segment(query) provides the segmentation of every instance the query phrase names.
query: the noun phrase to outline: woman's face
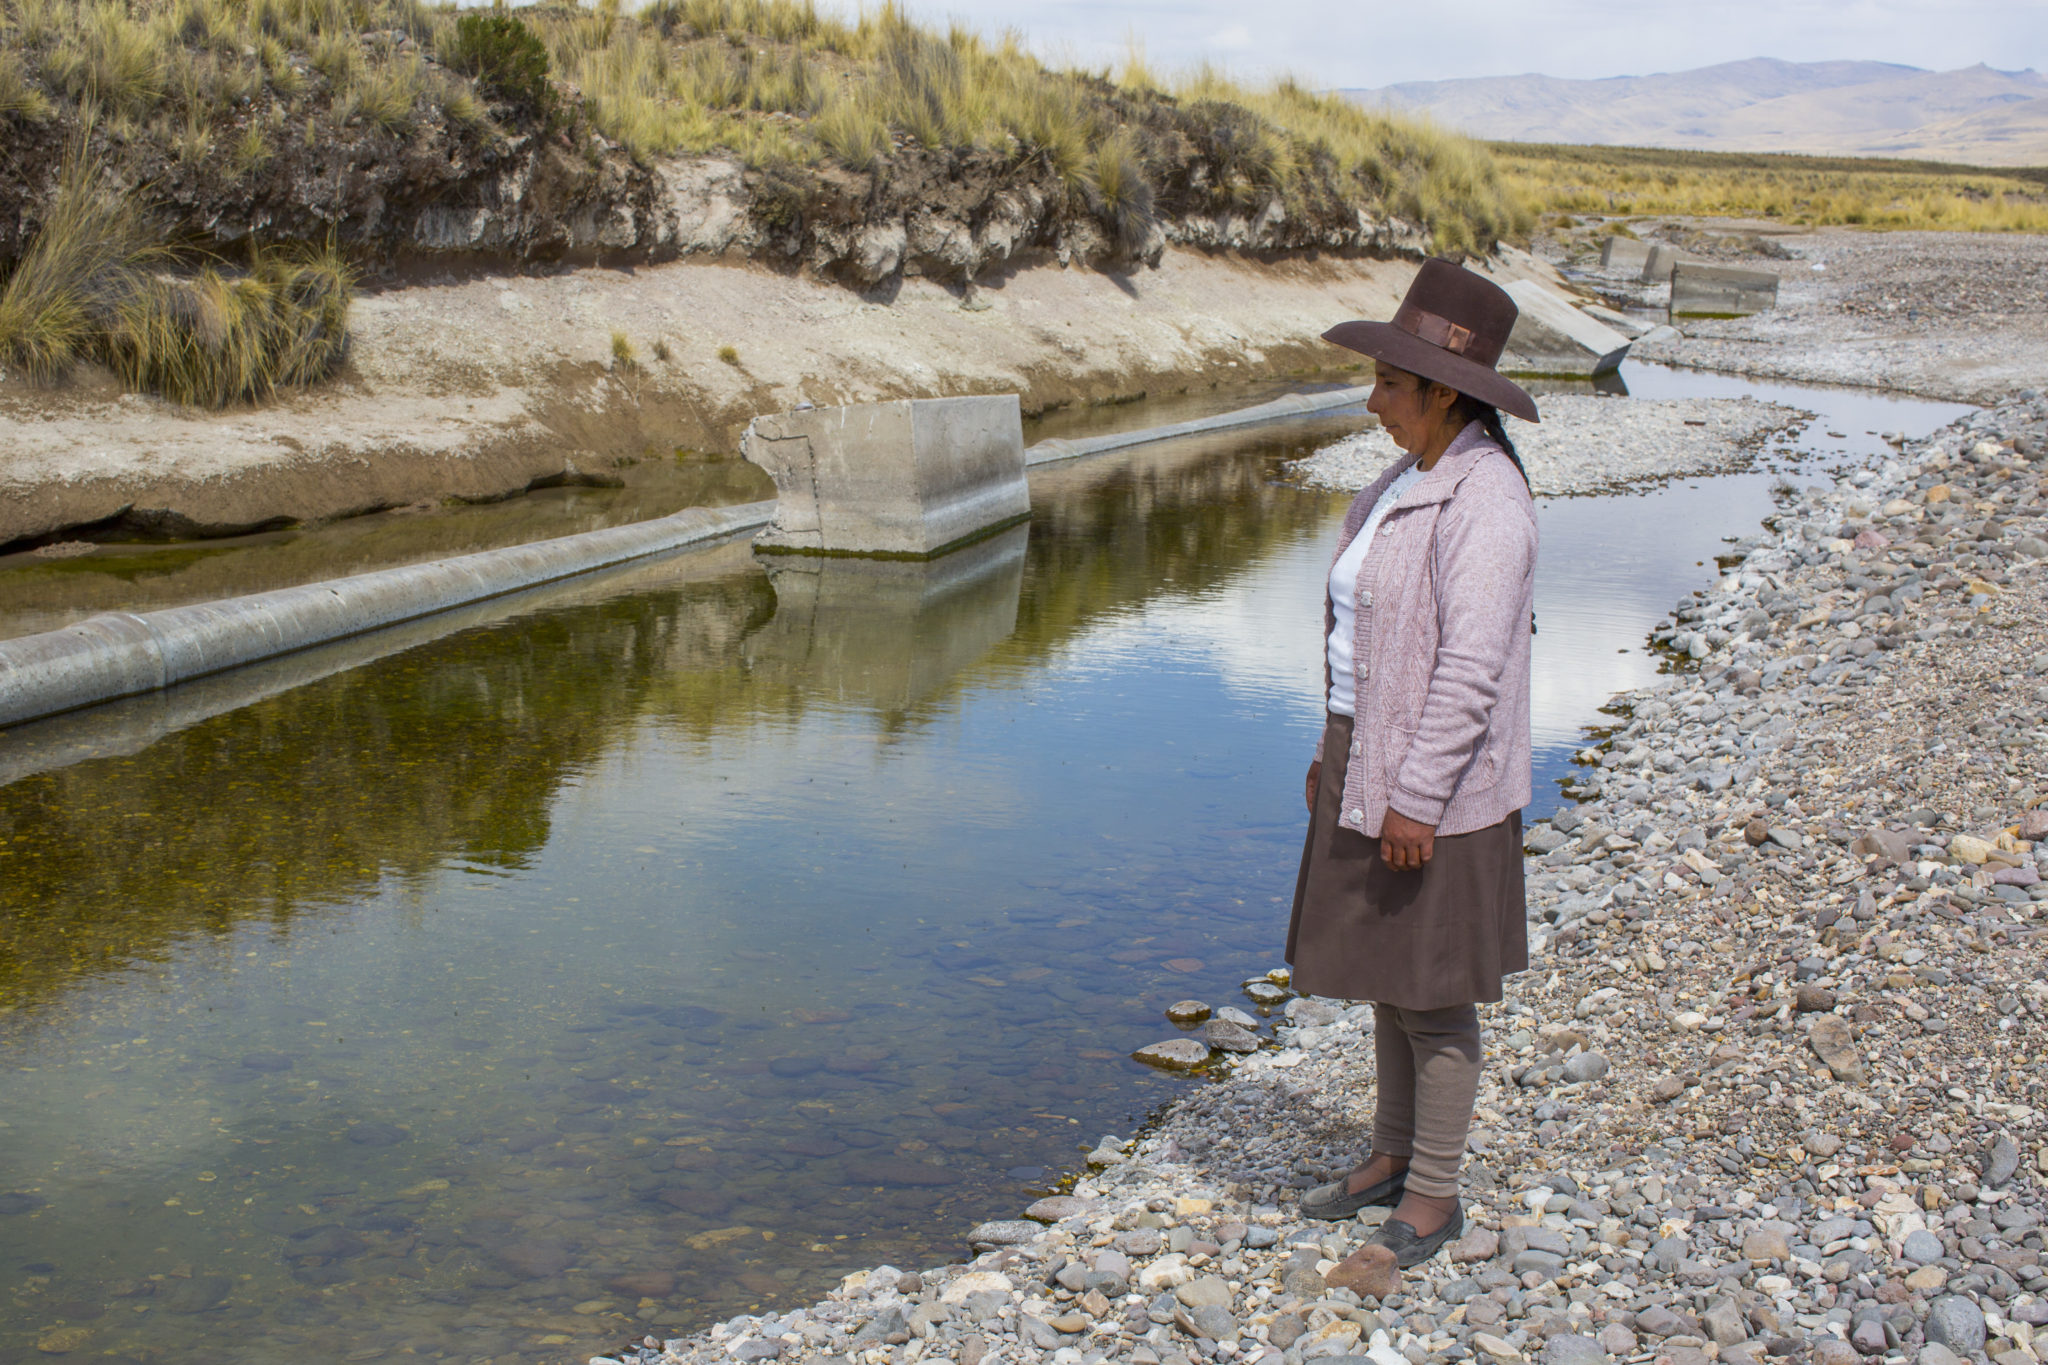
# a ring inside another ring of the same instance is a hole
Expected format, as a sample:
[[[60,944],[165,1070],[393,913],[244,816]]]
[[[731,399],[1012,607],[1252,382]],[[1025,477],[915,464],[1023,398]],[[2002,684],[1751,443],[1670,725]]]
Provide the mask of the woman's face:
[[[1367,404],[1368,411],[1375,415],[1399,448],[1408,453],[1425,451],[1447,421],[1450,409],[1456,400],[1456,394],[1446,387],[1375,360],[1375,382]]]

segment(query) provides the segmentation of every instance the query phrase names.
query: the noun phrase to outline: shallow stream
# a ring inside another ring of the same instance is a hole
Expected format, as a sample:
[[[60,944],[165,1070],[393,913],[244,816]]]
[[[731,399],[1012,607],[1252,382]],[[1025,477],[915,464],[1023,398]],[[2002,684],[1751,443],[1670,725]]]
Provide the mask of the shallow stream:
[[[1317,596],[1345,499],[1280,483],[1280,466],[1361,423],[1353,412],[1165,444],[1039,472],[1031,523],[930,566],[755,558],[741,545],[684,555],[503,606],[490,618],[103,753],[0,785],[0,1361],[40,1359],[38,1347],[146,1361],[577,1360],[647,1331],[670,1336],[737,1311],[809,1301],[851,1268],[955,1259],[970,1223],[1013,1214],[1105,1132],[1126,1133],[1185,1084],[1129,1062],[1128,1052],[1171,1033],[1160,1011],[1178,998],[1240,1003],[1239,982],[1277,963],[1301,833],[1300,777],[1319,726]],[[1536,705],[1540,814],[1606,698],[1656,671],[1645,632],[1772,508],[1763,470],[1626,496],[1544,501]],[[1632,368],[1636,393],[1757,392],[1823,417],[1768,465],[1810,470],[1871,455],[1882,430],[1929,431],[1961,408]]]

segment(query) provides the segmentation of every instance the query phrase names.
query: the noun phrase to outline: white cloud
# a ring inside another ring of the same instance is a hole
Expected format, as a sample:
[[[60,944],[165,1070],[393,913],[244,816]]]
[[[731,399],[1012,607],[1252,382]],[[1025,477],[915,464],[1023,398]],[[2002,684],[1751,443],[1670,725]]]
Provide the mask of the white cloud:
[[[1249,50],[1255,45],[1250,29],[1240,24],[1233,24],[1213,33],[1206,42],[1210,48],[1226,52],[1237,52]]]

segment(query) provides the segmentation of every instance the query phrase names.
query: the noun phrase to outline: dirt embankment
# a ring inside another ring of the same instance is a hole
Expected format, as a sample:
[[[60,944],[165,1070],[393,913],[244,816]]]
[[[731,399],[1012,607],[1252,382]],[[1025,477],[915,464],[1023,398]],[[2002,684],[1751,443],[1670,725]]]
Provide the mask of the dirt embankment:
[[[1353,358],[1315,339],[1334,320],[1390,314],[1413,271],[1412,261],[1345,257],[1268,259],[1172,247],[1154,265],[1114,274],[1044,260],[988,276],[973,292],[915,275],[865,295],[811,274],[703,258],[528,276],[452,273],[367,293],[355,306],[352,359],[338,381],[271,406],[201,414],[83,378],[58,391],[0,379],[0,545],[55,538],[97,525],[178,535],[216,535],[454,498],[488,499],[563,480],[604,480],[623,462],[683,449],[730,450],[753,415],[795,406],[975,392],[1021,392],[1029,410],[1292,373],[1342,372]],[[1505,274],[1539,268],[1512,253],[1495,264]]]

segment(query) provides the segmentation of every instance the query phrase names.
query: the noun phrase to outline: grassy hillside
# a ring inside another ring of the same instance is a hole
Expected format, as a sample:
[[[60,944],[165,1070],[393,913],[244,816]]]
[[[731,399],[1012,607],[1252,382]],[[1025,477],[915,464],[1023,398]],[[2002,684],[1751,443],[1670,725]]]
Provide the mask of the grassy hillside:
[[[1942,163],[1842,157],[1702,152],[1647,148],[1497,142],[1490,144],[1505,180],[1532,214],[1624,214],[1719,215],[1776,219],[1793,224],[1971,231],[2048,231],[2048,168],[1991,170]]]
[[[888,6],[848,23],[819,13],[808,0],[662,0],[630,12],[616,0],[480,10],[402,0],[0,0],[0,359],[52,377],[79,355],[99,357],[136,383],[195,402],[237,402],[324,373],[341,354],[349,268],[385,271],[432,252],[510,265],[583,253],[657,257],[680,250],[675,188],[716,160],[742,168],[735,191],[746,228],[721,243],[872,287],[907,269],[970,278],[1024,249],[1115,267],[1153,258],[1168,240],[1260,250],[1383,249],[1393,242],[1475,253],[1527,225],[1486,150],[1468,139],[1369,111],[1289,82],[1249,89],[1211,70],[1163,81],[1133,60],[1118,72],[1054,70],[1027,53],[1019,39],[922,28]],[[262,356],[291,357],[274,375]]]
[[[1482,250],[1514,226],[1515,212],[1484,149],[1463,138],[1367,112],[1289,82],[1251,90],[1210,71],[1168,84],[1130,63],[1122,73],[1057,71],[1030,57],[1014,34],[992,43],[961,27],[939,34],[886,6],[851,24],[819,14],[807,0],[662,0],[633,13],[616,2],[466,12],[411,0],[0,0],[0,116],[23,131],[97,118],[116,167],[163,191],[175,191],[196,172],[265,193],[267,172],[309,147],[346,166],[378,150],[425,159],[549,136],[588,153],[579,134],[594,132],[646,165],[673,156],[728,153],[757,171],[823,167],[871,173],[918,154],[993,155],[1014,171],[1048,170],[1077,202],[1112,220],[1230,207],[1346,208],[1418,221],[1444,249]],[[24,161],[48,150],[48,139],[30,139]]]

